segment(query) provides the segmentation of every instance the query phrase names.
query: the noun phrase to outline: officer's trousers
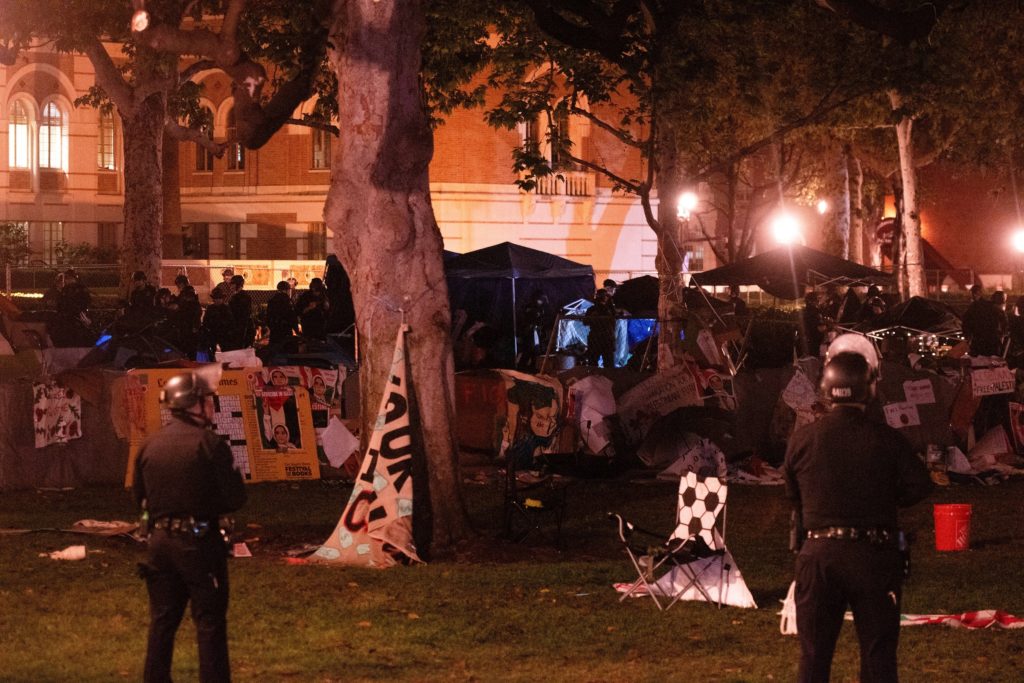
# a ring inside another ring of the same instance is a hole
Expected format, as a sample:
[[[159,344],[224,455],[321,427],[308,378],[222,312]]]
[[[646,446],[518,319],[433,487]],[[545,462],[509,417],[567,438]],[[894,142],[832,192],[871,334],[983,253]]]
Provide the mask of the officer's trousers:
[[[201,682],[230,682],[226,619],[228,603],[227,549],[218,531],[212,528],[204,537],[198,539],[186,534],[156,530],[148,537],[149,552],[144,571],[150,600],[150,623],[144,677],[146,683],[169,683],[175,636],[187,604],[191,601],[191,613],[197,635]]]
[[[898,680],[897,667],[902,561],[898,548],[893,544],[877,545],[864,540],[812,539],[806,542],[797,558],[795,599],[801,654],[798,680],[802,683],[817,683],[829,680],[831,663],[847,606],[852,610],[860,647],[861,683],[894,682]]]

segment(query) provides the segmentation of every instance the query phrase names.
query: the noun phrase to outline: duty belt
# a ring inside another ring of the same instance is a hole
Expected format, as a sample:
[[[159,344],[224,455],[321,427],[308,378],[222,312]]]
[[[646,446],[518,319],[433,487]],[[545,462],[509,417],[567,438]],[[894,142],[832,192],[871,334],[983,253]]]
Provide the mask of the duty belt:
[[[203,537],[212,529],[229,533],[233,528],[234,522],[232,518],[223,516],[214,521],[197,519],[191,516],[180,517],[176,516],[167,516],[156,519],[150,527],[154,530],[162,530],[172,534],[177,533],[189,535],[199,538]]]
[[[863,540],[876,544],[895,542],[897,538],[897,531],[880,527],[866,528],[831,526],[806,531],[808,539],[831,539],[856,541]]]

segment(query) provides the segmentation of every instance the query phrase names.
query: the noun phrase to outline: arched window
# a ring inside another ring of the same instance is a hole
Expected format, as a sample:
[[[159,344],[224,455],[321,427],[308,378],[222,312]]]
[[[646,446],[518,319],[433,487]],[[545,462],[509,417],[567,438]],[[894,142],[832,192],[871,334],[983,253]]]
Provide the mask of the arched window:
[[[116,166],[115,141],[115,129],[113,112],[101,110],[99,117],[98,144],[97,153],[97,164],[99,169],[110,170],[115,170]]]
[[[235,113],[233,107],[228,112],[226,122],[226,137],[229,143],[226,154],[227,156],[227,170],[245,170],[245,148],[235,140],[237,134]]]
[[[39,130],[39,168],[67,171],[67,135],[66,116],[56,102],[50,101],[43,107]]]
[[[16,169],[29,169],[31,164],[31,121],[28,107],[22,101],[16,100],[11,107],[9,117],[9,167]]]
[[[214,156],[211,150],[196,142],[195,149],[195,157],[196,161],[195,166],[196,171],[213,171]],[[202,133],[212,140],[213,138],[213,121],[214,119],[213,112],[208,108],[204,106],[205,116],[207,122],[201,129]]]

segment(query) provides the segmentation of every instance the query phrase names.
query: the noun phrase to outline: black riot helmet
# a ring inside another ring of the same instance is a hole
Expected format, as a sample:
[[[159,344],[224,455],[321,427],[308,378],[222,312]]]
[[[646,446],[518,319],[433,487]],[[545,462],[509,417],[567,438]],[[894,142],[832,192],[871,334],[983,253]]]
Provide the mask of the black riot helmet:
[[[864,356],[858,353],[846,351],[830,357],[824,369],[822,379],[822,388],[826,396],[835,404],[848,403],[865,404],[875,396],[876,373]]]
[[[187,411],[194,406],[200,403],[204,397],[215,393],[207,379],[194,372],[186,372],[173,377],[166,382],[160,394],[160,400],[173,411]]]

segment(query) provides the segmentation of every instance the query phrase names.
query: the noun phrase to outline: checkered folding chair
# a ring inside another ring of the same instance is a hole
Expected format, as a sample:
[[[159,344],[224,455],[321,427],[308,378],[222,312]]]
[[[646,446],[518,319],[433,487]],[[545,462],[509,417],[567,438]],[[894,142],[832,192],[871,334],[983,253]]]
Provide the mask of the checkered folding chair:
[[[719,590],[719,599],[714,601],[702,580],[709,568],[717,566],[721,573],[720,582],[724,582],[726,570],[724,536],[724,512],[727,488],[721,479],[714,477],[699,477],[691,472],[681,480],[677,516],[677,527],[669,537],[642,529],[615,513],[609,513],[609,518],[617,525],[619,539],[639,577],[623,591],[620,601],[637,594],[646,593],[660,610],[666,610],[679,601],[692,586],[709,602],[716,602],[721,608],[723,591]],[[719,557],[721,562],[708,564],[706,559]],[[677,575],[683,578],[681,585],[675,580]],[[720,517],[722,532],[717,531]],[[670,591],[663,588],[665,584],[671,586]]]

